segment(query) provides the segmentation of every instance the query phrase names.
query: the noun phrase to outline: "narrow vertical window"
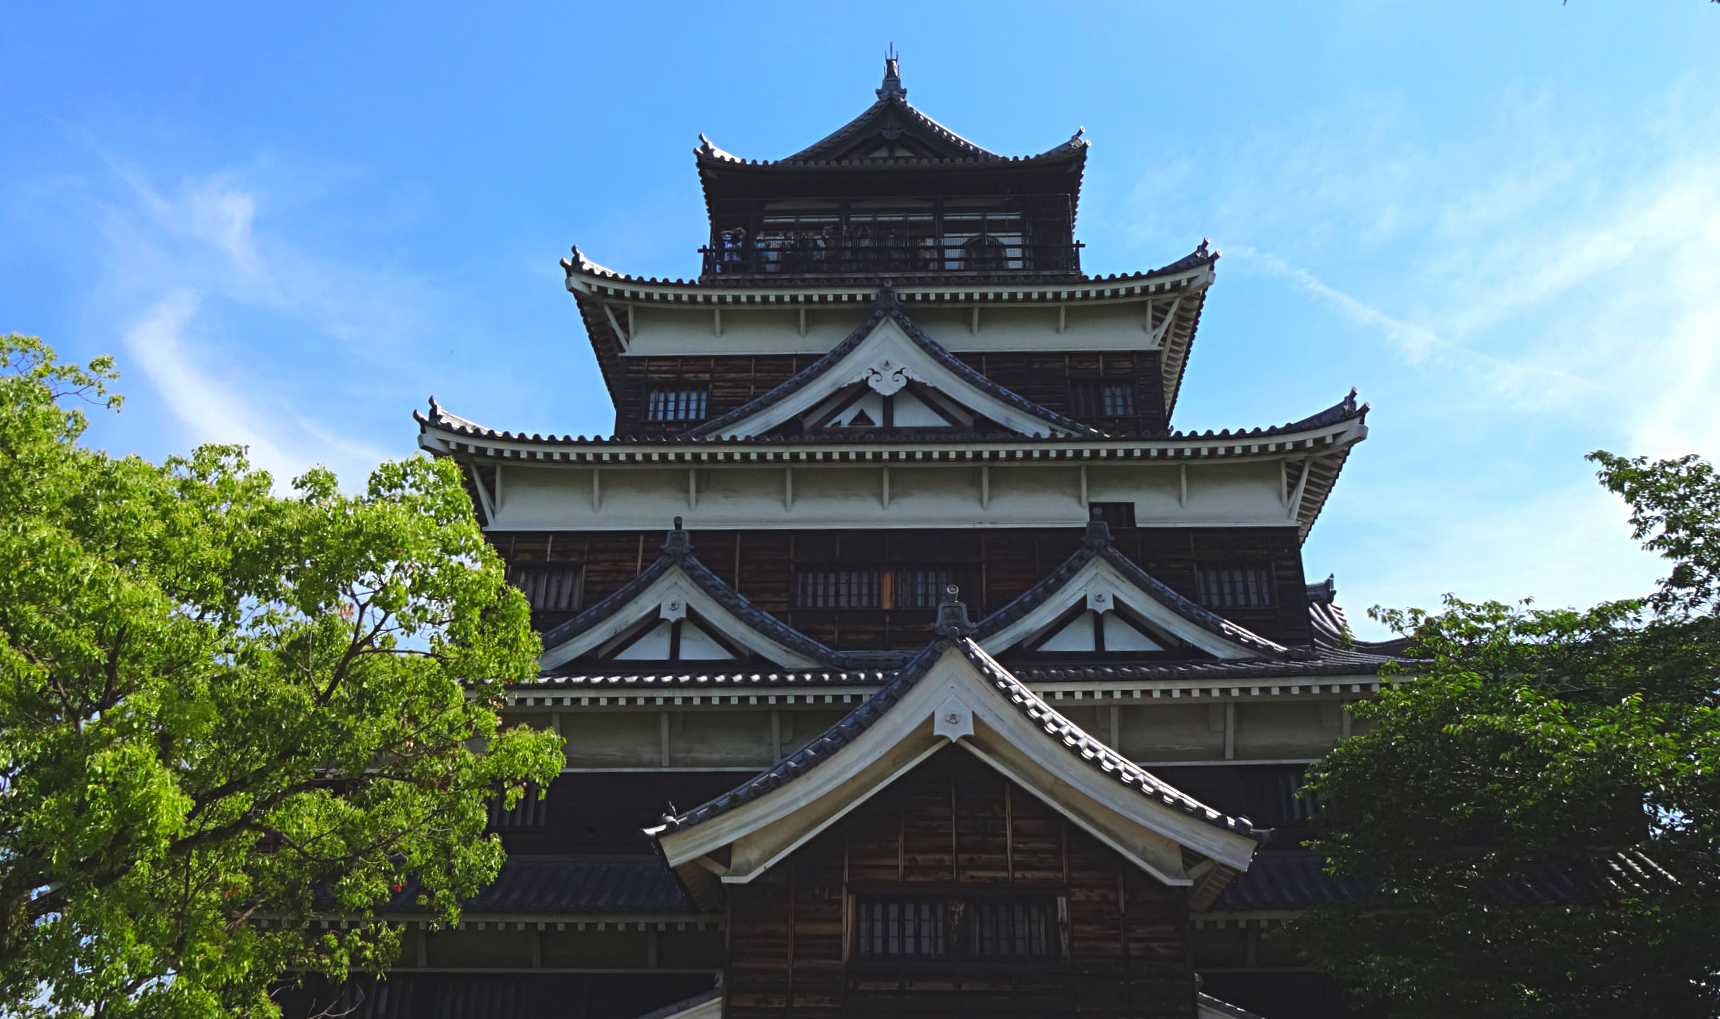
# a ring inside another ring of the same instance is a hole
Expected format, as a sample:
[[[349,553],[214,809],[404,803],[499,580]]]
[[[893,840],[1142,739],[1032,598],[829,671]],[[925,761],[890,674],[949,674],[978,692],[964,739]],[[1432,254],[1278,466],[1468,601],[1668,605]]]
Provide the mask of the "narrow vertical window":
[[[647,422],[682,422],[705,420],[708,388],[701,384],[652,384],[647,391]]]
[[[1204,565],[1196,568],[1197,599],[1201,604],[1214,609],[1270,607],[1274,602],[1272,566],[1265,564],[1242,564],[1238,565]]]
[[[520,565],[512,568],[510,582],[523,593],[533,611],[571,611],[580,608],[583,567],[576,565]]]
[[[1132,417],[1138,414],[1135,382],[1131,379],[1090,378],[1070,380],[1070,407],[1072,416],[1085,419],[1116,417]]]

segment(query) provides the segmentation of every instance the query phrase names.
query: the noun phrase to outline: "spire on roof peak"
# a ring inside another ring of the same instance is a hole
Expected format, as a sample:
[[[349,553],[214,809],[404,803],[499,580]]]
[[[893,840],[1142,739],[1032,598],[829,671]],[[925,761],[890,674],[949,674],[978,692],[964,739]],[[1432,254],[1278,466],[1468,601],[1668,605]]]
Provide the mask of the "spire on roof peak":
[[[881,87],[875,91],[880,100],[892,98],[906,100],[906,89],[901,85],[898,56],[892,44],[887,51],[885,62],[885,72]]]

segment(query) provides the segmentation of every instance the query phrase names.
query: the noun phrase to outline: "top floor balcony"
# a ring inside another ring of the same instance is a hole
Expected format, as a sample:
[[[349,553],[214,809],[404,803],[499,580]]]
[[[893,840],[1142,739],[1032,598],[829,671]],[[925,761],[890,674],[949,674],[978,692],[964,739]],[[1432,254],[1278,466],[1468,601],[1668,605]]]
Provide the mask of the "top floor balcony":
[[[808,200],[729,204],[715,212],[711,245],[702,248],[702,278],[708,280],[768,276],[785,277],[1052,274],[1080,274],[1080,244],[1071,239],[1071,212],[1067,195],[927,200],[902,199],[829,201]]]

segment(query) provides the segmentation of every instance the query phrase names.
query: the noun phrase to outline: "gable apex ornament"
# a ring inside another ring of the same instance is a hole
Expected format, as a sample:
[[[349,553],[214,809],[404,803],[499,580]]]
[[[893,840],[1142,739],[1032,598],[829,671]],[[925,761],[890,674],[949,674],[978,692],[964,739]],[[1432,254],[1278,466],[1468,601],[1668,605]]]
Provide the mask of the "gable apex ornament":
[[[900,363],[894,358],[887,354],[863,370],[863,379],[872,389],[884,396],[891,396],[903,389],[910,379],[918,380],[908,367]]]
[[[898,58],[892,44],[886,54],[884,77],[880,88],[876,89],[876,95],[880,100],[897,99],[905,101],[906,95],[906,89],[901,85]]]

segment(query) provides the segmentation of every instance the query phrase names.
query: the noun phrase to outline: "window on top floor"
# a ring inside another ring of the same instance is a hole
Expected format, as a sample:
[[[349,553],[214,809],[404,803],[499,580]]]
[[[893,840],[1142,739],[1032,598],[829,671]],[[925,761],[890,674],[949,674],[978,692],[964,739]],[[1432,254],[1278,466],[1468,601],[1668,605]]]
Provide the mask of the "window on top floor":
[[[1090,378],[1070,380],[1070,400],[1071,416],[1080,419],[1136,416],[1138,412],[1136,381],[1130,378]]]
[[[1202,565],[1196,568],[1197,602],[1214,610],[1269,607],[1274,604],[1273,570],[1270,564],[1246,564]]]
[[[703,421],[707,415],[708,387],[704,384],[669,383],[665,384],[651,384],[647,391],[646,421],[658,423]]]

